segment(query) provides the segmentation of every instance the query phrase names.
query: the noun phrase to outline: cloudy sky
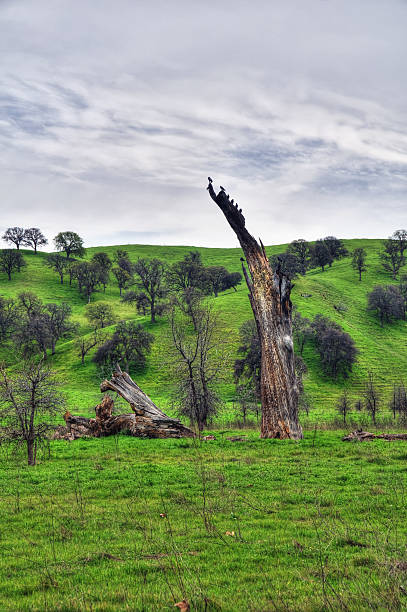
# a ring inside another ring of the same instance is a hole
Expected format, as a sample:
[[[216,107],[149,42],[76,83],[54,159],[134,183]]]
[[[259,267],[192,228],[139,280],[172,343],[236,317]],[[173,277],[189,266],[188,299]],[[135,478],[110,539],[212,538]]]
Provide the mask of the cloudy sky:
[[[330,233],[343,237],[383,237],[406,225],[407,165],[407,4],[406,0],[222,0],[190,1],[128,0],[0,0],[0,230],[13,225],[40,227],[50,239],[60,230],[78,231],[89,245],[137,243],[236,246],[236,239],[205,190],[208,174],[225,187],[244,210],[248,229],[268,244],[285,242],[299,237],[314,239]]]

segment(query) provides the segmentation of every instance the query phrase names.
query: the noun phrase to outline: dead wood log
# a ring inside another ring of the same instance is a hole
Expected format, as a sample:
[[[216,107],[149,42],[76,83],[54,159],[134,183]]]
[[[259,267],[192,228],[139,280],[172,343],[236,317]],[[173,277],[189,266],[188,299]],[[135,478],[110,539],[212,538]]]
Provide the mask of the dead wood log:
[[[407,433],[391,434],[376,434],[359,430],[353,432],[342,438],[342,441],[360,442],[365,441],[371,441],[375,439],[383,439],[388,441],[407,440]]]
[[[104,396],[101,403],[95,407],[95,418],[88,418],[71,415],[68,411],[64,417],[66,426],[58,428],[54,437],[72,440],[83,436],[99,437],[112,435],[123,432],[135,437],[166,438],[194,437],[195,433],[177,420],[170,418],[155,405],[152,401],[137,385],[126,372],[122,372],[118,365],[110,381],[104,380],[100,387],[102,392],[113,391],[117,393],[129,403],[134,412],[127,414],[113,415],[114,401],[108,394]]]
[[[262,409],[261,438],[287,438],[298,439],[302,438],[302,430],[298,420],[298,408],[299,386],[295,371],[291,316],[292,307],[290,296],[292,286],[288,277],[281,272],[280,268],[272,270],[262,242],[258,243],[245,227],[245,219],[242,212],[221,187],[217,195],[213,189],[212,181],[209,177],[208,191],[211,197],[221,210],[235,233],[243,249],[248,266],[249,273],[242,262],[243,271],[249,291],[249,297],[257,327],[261,348],[261,397]]]

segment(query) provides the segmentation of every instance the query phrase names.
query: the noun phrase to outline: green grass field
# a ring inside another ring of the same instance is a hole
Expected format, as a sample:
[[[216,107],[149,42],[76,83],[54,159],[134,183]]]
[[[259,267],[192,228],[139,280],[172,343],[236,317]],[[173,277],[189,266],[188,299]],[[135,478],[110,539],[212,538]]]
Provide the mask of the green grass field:
[[[305,438],[301,442],[260,440],[257,430],[246,430],[242,442],[228,442],[234,389],[231,373],[219,388],[226,405],[217,422],[214,441],[134,439],[127,437],[54,441],[40,452],[37,466],[28,468],[22,448],[16,455],[9,446],[0,446],[0,611],[156,611],[176,609],[173,604],[185,598],[194,610],[250,611],[407,610],[407,448],[405,442],[342,443],[343,432],[325,430],[334,413],[335,401],[345,385],[354,399],[360,395],[367,372],[373,370],[386,400],[393,383],[404,377],[407,370],[406,321],[381,328],[375,317],[366,311],[366,294],[375,285],[390,282],[379,265],[380,240],[345,240],[347,247],[363,246],[368,252],[368,271],[360,284],[348,257],[323,272],[314,270],[296,281],[292,298],[302,314],[311,317],[320,312],[338,322],[354,339],[360,352],[358,362],[349,380],[333,382],[321,375],[318,360],[310,346],[304,352],[309,372],[304,384],[315,405],[306,424]],[[0,295],[13,296],[26,289],[34,292],[45,302],[66,300],[71,304],[82,335],[91,331],[84,314],[85,301],[74,287],[60,284],[57,276],[43,265],[44,255],[26,252],[27,267],[10,282],[0,275]],[[83,367],[71,340],[58,344],[56,356],[49,360],[63,380],[70,412],[91,416],[100,398],[100,375],[88,355]],[[164,317],[154,326],[119,301],[119,291],[113,284],[93,299],[110,301],[119,317],[138,319],[157,337],[146,369],[135,379],[159,406],[169,411],[170,383],[166,369],[167,323]],[[234,361],[239,326],[251,315],[245,286],[215,298]],[[133,261],[141,256],[162,258],[169,263],[181,258],[190,247],[161,247],[126,245]],[[232,271],[239,270],[240,249],[199,249],[205,264],[222,264]],[[12,365],[15,355],[5,346],[0,356]],[[267,248],[269,253],[281,252],[285,245]],[[334,309],[339,302],[348,308],[343,313]],[[99,248],[112,254],[116,247]],[[98,249],[88,249],[88,258]]]
[[[384,284],[393,282],[381,268],[378,255],[381,248],[381,240],[345,240],[348,250],[361,246],[366,248],[368,269],[360,283],[357,274],[351,267],[349,257],[337,262],[323,273],[319,270],[312,270],[304,277],[296,279],[292,297],[302,315],[309,317],[321,313],[338,322],[353,338],[359,351],[358,361],[351,376],[347,380],[334,382],[321,374],[318,358],[311,345],[305,348],[304,355],[309,371],[304,384],[314,407],[313,420],[320,420],[331,414],[337,398],[345,386],[353,399],[360,396],[369,370],[373,372],[386,403],[394,384],[404,378],[407,368],[406,321],[400,321],[381,328],[378,319],[366,310],[366,294],[377,284]],[[0,295],[13,296],[24,290],[32,291],[45,301],[68,301],[72,306],[74,319],[80,323],[80,334],[90,333],[91,329],[84,315],[86,300],[68,283],[61,285],[57,275],[44,266],[44,252],[35,256],[29,251],[24,251],[28,266],[9,283],[5,275],[0,275]],[[165,317],[152,326],[147,317],[140,317],[133,307],[120,303],[118,287],[112,281],[105,293],[94,293],[93,301],[110,301],[119,318],[131,318],[139,320],[156,338],[146,371],[137,374],[137,382],[159,405],[168,410],[171,387],[168,380],[166,363],[168,326]],[[100,398],[98,390],[100,375],[89,354],[83,367],[75,350],[73,340],[58,343],[56,356],[49,360],[63,378],[71,412],[89,415]],[[232,377],[232,367],[237,345],[239,326],[251,316],[246,287],[242,284],[236,293],[232,290],[221,294],[213,301],[221,316],[225,337],[230,344],[231,358],[226,379],[219,388],[226,407],[219,419],[225,425],[233,416],[230,408],[235,393]],[[169,263],[180,260],[191,247],[173,247],[138,245],[124,245],[134,262],[140,257],[157,257]],[[240,249],[221,249],[199,248],[205,265],[223,264],[231,271],[240,271]],[[86,250],[89,259],[96,250],[104,250],[112,256],[117,247],[99,247]],[[267,248],[269,254],[281,252],[286,244]],[[2,357],[8,362],[12,358],[9,350],[3,349]],[[334,307],[339,304],[345,305],[347,311],[339,312]],[[302,294],[312,295],[306,299]]]
[[[26,611],[156,611],[176,609],[174,603],[187,598],[193,610],[251,611],[396,610],[407,609],[407,538],[406,469],[407,451],[405,442],[341,443],[340,432],[314,432],[300,442],[259,440],[257,433],[249,434],[244,442],[228,442],[226,432],[216,432],[216,441],[202,442],[187,440],[147,440],[124,437],[52,443],[51,458],[41,456],[37,467],[27,468],[22,457],[10,456],[4,448],[0,454],[0,542],[0,609]]]

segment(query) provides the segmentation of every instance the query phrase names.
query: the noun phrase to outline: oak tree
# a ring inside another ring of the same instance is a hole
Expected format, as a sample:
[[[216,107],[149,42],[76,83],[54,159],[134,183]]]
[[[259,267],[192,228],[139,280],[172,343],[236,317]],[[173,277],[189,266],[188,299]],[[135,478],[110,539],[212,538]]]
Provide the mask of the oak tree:
[[[83,239],[76,233],[72,231],[59,232],[54,239],[55,246],[58,251],[64,251],[68,260],[71,256],[75,256],[80,258],[84,257],[85,253],[85,249],[83,245]]]
[[[14,271],[20,272],[22,267],[26,266],[26,263],[21,253],[13,249],[4,249],[0,251],[0,271],[6,273],[9,281],[11,281],[12,275]]]
[[[15,245],[17,249],[20,249],[20,245],[24,243],[24,235],[25,231],[24,228],[18,227],[11,227],[7,229],[2,237],[3,240],[7,242]]]
[[[390,273],[393,279],[396,279],[400,269],[405,263],[405,258],[400,249],[400,244],[398,239],[389,238],[384,241],[384,251],[380,255],[380,256],[384,270]]]
[[[359,247],[354,249],[352,253],[352,265],[353,269],[357,270],[359,274],[359,281],[363,280],[362,279],[362,272],[364,272],[368,269],[365,263],[366,259],[366,253],[365,248]]]
[[[41,246],[45,246],[48,242],[48,241],[43,234],[39,228],[32,227],[34,228],[29,228],[24,231],[23,240],[23,244],[30,247],[34,249],[34,253],[37,254],[37,248]]]

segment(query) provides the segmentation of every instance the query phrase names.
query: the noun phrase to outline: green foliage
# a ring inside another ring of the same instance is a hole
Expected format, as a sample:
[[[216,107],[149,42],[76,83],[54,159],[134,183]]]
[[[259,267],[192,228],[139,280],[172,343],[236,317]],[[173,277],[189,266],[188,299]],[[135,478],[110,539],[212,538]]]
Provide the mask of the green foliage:
[[[403,248],[399,248],[403,244],[396,238],[391,237],[384,242],[384,249],[381,255],[381,259],[384,270],[391,274],[391,277],[395,280],[398,274],[401,267],[405,265],[405,261],[404,252]]]
[[[84,257],[86,251],[83,246],[83,239],[76,233],[71,231],[59,232],[54,239],[55,246],[58,251],[64,251],[68,259],[72,256],[80,257]]]
[[[0,251],[0,273],[2,272],[6,274],[9,281],[11,281],[12,276],[15,271],[21,272],[21,268],[26,267],[26,262],[19,250],[11,249],[4,249]]]
[[[146,365],[146,356],[151,350],[151,346],[154,340],[154,335],[143,329],[142,325],[133,321],[120,321],[117,325],[113,336],[102,345],[98,349],[94,357],[95,363],[105,368],[107,366],[112,370],[119,361],[122,364],[124,371],[134,368],[138,370],[144,369]]]
[[[359,272],[359,280],[362,281],[362,272],[366,272],[366,267],[365,263],[366,257],[366,253],[365,249],[361,248],[356,248],[352,253],[352,267]]]
[[[106,302],[96,302],[95,304],[87,304],[85,314],[86,318],[88,319],[92,326],[103,328],[114,323],[116,319],[112,305]]]

